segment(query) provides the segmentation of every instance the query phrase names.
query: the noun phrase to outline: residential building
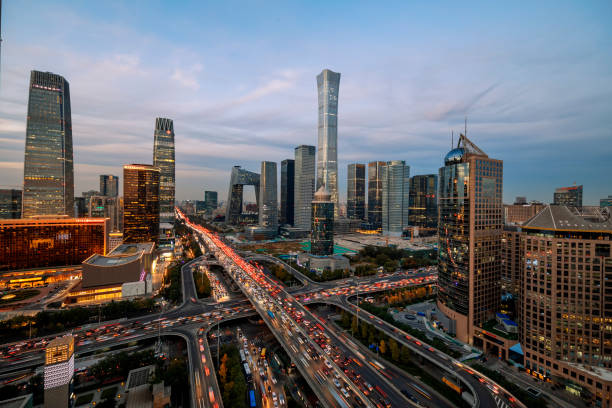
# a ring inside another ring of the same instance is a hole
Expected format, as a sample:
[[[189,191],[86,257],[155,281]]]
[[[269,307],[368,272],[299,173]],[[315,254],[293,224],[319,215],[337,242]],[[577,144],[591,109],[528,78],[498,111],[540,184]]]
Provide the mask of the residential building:
[[[311,247],[310,251],[312,255],[319,256],[326,256],[333,255],[334,211],[334,203],[329,192],[322,186],[315,194],[312,203],[312,220]]]
[[[409,166],[402,160],[397,160],[393,161],[388,161],[383,168],[382,183],[382,229],[383,235],[394,236],[399,237],[403,235],[403,231],[408,225],[409,201]]]
[[[277,167],[276,162],[264,161],[261,163],[260,184],[260,188],[259,223],[259,227],[266,229],[271,231],[273,235],[276,235],[278,231],[278,210],[277,187]]]
[[[21,218],[22,200],[22,190],[12,189],[0,189],[0,219],[17,219]]]
[[[156,118],[155,124],[154,137],[153,165],[159,169],[159,209],[160,213],[159,218],[160,222],[174,224],[175,216],[174,210],[175,204],[175,136],[172,119],[162,118]]]
[[[466,137],[461,134],[457,147],[446,155],[444,165],[439,171],[439,217],[438,234],[439,238],[438,255],[438,307],[451,321],[451,332],[454,332],[459,340],[482,347],[481,339],[474,341],[474,330],[494,318],[500,304],[501,242],[503,227],[502,186],[503,162],[489,157]]]
[[[340,74],[332,71],[328,69],[324,69],[317,77],[318,99],[318,135],[317,172],[316,189],[318,190],[321,186],[325,186],[330,193],[334,205],[335,217],[338,217],[338,191],[337,142],[338,102]]]
[[[583,191],[583,185],[575,186],[557,188],[554,193],[554,198],[553,205],[564,205],[574,207],[582,207]]]
[[[311,204],[314,197],[315,179],[315,146],[302,145],[295,148],[295,178],[294,187],[295,191],[294,198],[294,226],[299,229],[309,231],[311,228]]]
[[[234,166],[231,173],[229,189],[228,190],[228,199],[226,207],[226,224],[235,225],[239,223],[241,217],[243,204],[243,191],[244,185],[252,185],[255,190],[256,199],[258,208],[260,208],[260,174],[259,174],[242,169],[241,166]]]
[[[383,161],[376,161],[368,163],[368,202],[367,206],[368,210],[368,221],[372,229],[376,229],[380,230],[382,227],[382,195],[383,185],[382,181],[383,169],[387,163]]]
[[[24,180],[22,217],[26,218],[41,215],[72,215],[74,202],[73,147],[69,83],[61,76],[49,72],[31,71],[29,90],[24,167]]]
[[[113,197],[117,197],[119,192],[119,177],[112,175],[100,175],[100,194],[103,196]]]
[[[291,159],[286,159],[281,162],[281,183],[280,214],[280,225],[294,225],[294,208],[295,204],[294,200],[295,192],[295,160]]]
[[[44,408],[70,407],[74,398],[73,389],[74,361],[74,337],[71,335],[55,338],[48,343],[45,349],[44,384]]]
[[[365,220],[365,164],[354,163],[348,165],[347,202],[347,218],[352,219],[361,220]]]
[[[159,233],[160,215],[160,203],[159,199],[160,185],[160,172],[159,168],[149,165],[143,164],[130,164],[123,167],[124,172],[123,175],[124,208],[123,223],[124,242],[128,243],[149,242],[157,242]]]
[[[409,206],[408,225],[418,227],[425,232],[429,232],[436,233],[438,221],[437,194],[437,175],[433,174],[427,175],[417,175],[410,178],[409,193]]]

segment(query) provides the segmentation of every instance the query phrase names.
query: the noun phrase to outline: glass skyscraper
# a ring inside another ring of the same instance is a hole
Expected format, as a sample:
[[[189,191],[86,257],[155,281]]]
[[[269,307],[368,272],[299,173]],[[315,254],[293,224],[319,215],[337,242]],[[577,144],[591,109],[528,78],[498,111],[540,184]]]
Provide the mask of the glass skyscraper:
[[[160,170],[156,167],[150,165],[140,164],[133,164],[129,165],[124,165],[124,173],[123,177],[124,187],[124,220],[123,224],[124,232],[124,243],[158,242],[160,226],[160,201],[159,197],[160,191]]]
[[[409,225],[431,230],[433,233],[437,226],[437,175],[431,174],[429,175],[418,175],[410,178],[409,199]]]
[[[111,175],[100,175],[100,195],[110,197],[117,197],[119,190],[119,184],[118,186],[119,179],[117,176]]]
[[[175,137],[172,120],[165,118],[156,118],[154,137],[153,165],[160,169],[160,190],[159,194],[160,202],[160,222],[174,223],[175,185]]]
[[[338,213],[338,182],[337,178],[338,174],[337,159],[337,119],[340,73],[336,73],[325,68],[317,77],[318,97],[318,141],[317,174],[316,186],[317,190],[323,185],[330,192],[332,201],[334,202],[334,214],[337,219]]]
[[[204,200],[205,210],[211,214],[217,208],[218,204],[218,195],[216,191],[205,191],[204,194]]]
[[[314,195],[314,199],[312,202],[312,219],[311,242],[311,254],[318,256],[328,256],[333,254],[334,208],[334,204],[331,200],[331,194],[322,186]]]
[[[294,225],[294,194],[295,176],[295,160],[289,159],[281,161],[281,197],[280,202],[281,206],[280,217],[280,223],[283,225]]]
[[[315,146],[302,145],[295,148],[295,180],[294,187],[295,191],[294,198],[294,227],[308,231],[311,227],[311,204],[314,196],[315,180]]]
[[[21,218],[22,202],[22,190],[12,189],[0,189],[0,219],[17,219]]]
[[[365,220],[365,165],[356,163],[348,165],[347,204],[347,218],[352,219]]]
[[[376,161],[368,163],[368,222],[374,230],[382,228],[382,171],[386,164],[384,161]]]
[[[69,83],[61,76],[49,72],[31,71],[28,106],[24,167],[24,181],[22,218],[40,215],[72,215],[74,202],[73,149]]]
[[[404,228],[408,226],[409,183],[409,166],[402,160],[388,161],[383,168],[382,185],[382,230],[384,235],[397,236],[402,236]]]
[[[277,167],[276,162],[264,161],[261,163],[260,188],[259,227],[271,230],[275,235],[278,231],[278,211],[277,188]]]

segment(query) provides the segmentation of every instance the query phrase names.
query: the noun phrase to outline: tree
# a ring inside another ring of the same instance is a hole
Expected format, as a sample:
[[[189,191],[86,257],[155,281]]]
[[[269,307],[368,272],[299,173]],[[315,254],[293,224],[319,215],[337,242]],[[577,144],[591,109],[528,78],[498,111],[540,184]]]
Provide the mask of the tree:
[[[351,324],[350,317],[348,313],[346,311],[342,310],[341,315],[341,323],[342,327],[346,328],[347,327]]]
[[[361,336],[364,340],[365,339],[368,337],[368,324],[364,322],[362,322],[361,325]]]
[[[221,357],[221,362],[219,370],[219,375],[221,384],[225,384],[227,379],[227,362],[228,358],[227,354],[223,354],[222,359]]]
[[[400,362],[405,364],[409,363],[411,356],[410,351],[407,346],[402,345],[400,355]]]
[[[379,344],[379,349],[381,354],[386,354],[387,350],[387,346],[385,341],[382,339]]]
[[[393,339],[389,339],[389,348],[391,353],[391,357],[393,361],[399,361],[400,353],[399,347],[397,342]]]
[[[373,331],[370,331],[368,337],[368,344],[370,345],[375,344],[376,341],[375,336]]]
[[[354,335],[358,335],[358,324],[357,317],[355,316],[353,316],[351,324],[351,330],[353,334]]]

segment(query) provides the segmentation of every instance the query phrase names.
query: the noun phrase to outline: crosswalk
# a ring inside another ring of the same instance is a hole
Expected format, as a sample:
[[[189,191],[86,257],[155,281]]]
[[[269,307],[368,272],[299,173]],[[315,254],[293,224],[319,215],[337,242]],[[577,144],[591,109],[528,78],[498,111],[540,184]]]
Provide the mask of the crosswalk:
[[[510,405],[509,405],[505,402],[498,396],[496,396],[498,395],[494,396],[494,399],[498,408],[510,408]]]

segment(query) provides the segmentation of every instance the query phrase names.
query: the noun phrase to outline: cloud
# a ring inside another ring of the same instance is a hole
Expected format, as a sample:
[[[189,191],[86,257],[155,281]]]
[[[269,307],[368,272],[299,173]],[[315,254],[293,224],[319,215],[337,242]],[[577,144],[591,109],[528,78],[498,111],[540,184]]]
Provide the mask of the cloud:
[[[182,86],[190,89],[196,91],[200,88],[200,86],[197,78],[199,73],[203,71],[203,66],[200,64],[195,64],[190,67],[186,69],[179,68],[175,68],[171,78]]]

